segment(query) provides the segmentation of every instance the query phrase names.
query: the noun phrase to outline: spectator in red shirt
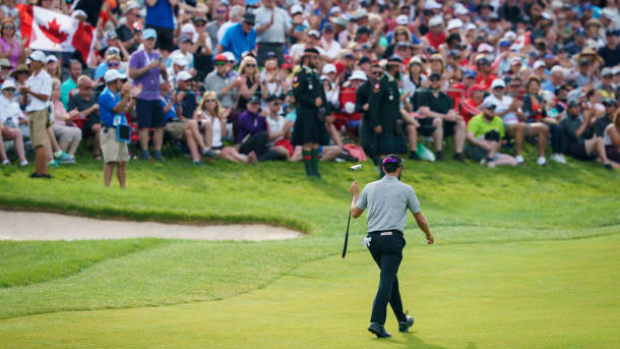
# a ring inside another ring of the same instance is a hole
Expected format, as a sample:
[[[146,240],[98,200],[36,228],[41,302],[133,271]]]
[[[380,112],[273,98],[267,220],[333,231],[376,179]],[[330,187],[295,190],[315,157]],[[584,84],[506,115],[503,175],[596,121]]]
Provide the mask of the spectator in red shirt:
[[[428,41],[429,45],[433,47],[436,50],[438,50],[440,45],[446,43],[446,35],[443,29],[443,20],[441,16],[436,16],[430,19],[429,24],[430,29],[428,33],[423,37]]]
[[[484,98],[485,89],[480,85],[471,85],[467,91],[468,98],[461,100],[459,107],[459,112],[462,117],[467,124],[471,118],[481,113],[481,106],[483,102]]]
[[[492,81],[497,77],[492,73],[491,63],[487,57],[484,56],[476,59],[477,75],[476,83],[483,86],[485,90],[489,90],[491,86]]]

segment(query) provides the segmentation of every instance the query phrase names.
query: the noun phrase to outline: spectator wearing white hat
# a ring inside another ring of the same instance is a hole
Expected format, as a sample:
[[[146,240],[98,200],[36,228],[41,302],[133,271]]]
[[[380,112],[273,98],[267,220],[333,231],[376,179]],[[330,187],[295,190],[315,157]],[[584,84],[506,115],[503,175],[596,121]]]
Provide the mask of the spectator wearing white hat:
[[[300,61],[306,49],[314,48],[318,50],[320,55],[324,57],[325,52],[321,46],[320,48],[320,33],[316,30],[310,30],[306,35],[304,40],[302,42],[292,45],[289,51],[289,53],[294,60],[296,64]]]
[[[107,71],[104,76],[106,87],[99,97],[98,102],[101,121],[103,128],[101,132],[101,147],[105,164],[104,169],[104,183],[106,187],[110,186],[115,166],[117,169],[117,177],[121,188],[125,188],[126,184],[126,164],[130,158],[127,143],[117,138],[117,126],[128,124],[124,113],[132,111],[136,103],[136,97],[141,93],[142,85],[133,86],[128,82],[123,85],[123,79],[127,78],[116,70],[112,69]]]
[[[446,35],[443,28],[443,18],[440,16],[433,16],[429,21],[429,31],[424,37],[430,46],[431,46],[436,50],[438,50],[440,45],[446,43]]]
[[[189,71],[193,66],[194,55],[193,54],[193,48],[192,33],[184,32],[179,36],[177,41],[178,49],[173,51],[168,57],[166,64],[167,68],[172,64],[174,59],[178,57],[184,57],[188,63],[184,67],[184,69]],[[206,34],[203,34],[203,40],[204,38]]]
[[[61,78],[60,77],[60,68],[58,64],[58,59],[55,55],[51,54],[46,57],[46,65],[45,69],[52,79],[56,78],[57,79]]]
[[[11,79],[5,81],[2,85],[0,99],[0,160],[3,165],[9,165],[10,161],[5,153],[4,142],[13,140],[15,152],[18,156],[21,166],[27,166],[28,162],[25,157],[25,153],[23,137],[22,133],[19,127],[20,124],[27,123],[27,118],[21,110],[18,103],[14,100],[16,89],[16,83]]]
[[[35,151],[35,169],[30,178],[51,178],[48,170],[47,149],[51,149],[49,139],[46,131],[49,120],[50,97],[52,92],[52,80],[48,73],[43,70],[46,58],[42,51],[35,51],[29,56],[32,74],[27,81],[25,86],[21,87],[20,91],[22,98],[22,104],[26,106],[26,111],[29,117],[30,134],[32,146]]]
[[[140,30],[136,29],[136,24],[139,24],[141,19],[140,7],[137,3],[130,1],[126,3],[124,10],[125,22],[115,29],[118,36],[118,38],[128,53],[131,54],[137,50],[142,40]]]
[[[187,71],[188,65],[189,67],[189,62],[185,56],[181,54],[176,54],[174,53],[169,56],[169,60],[173,63],[167,68],[168,77],[168,81],[172,84],[173,88],[176,88],[177,84],[177,75],[182,71]]]

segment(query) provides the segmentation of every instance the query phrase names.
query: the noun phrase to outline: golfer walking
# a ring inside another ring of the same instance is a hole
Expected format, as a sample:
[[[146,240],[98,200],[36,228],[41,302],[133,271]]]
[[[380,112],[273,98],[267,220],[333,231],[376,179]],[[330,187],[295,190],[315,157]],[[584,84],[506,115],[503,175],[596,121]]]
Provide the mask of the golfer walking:
[[[412,187],[400,181],[403,165],[402,160],[399,156],[391,154],[383,158],[381,166],[386,175],[381,179],[367,185],[360,194],[357,181],[353,182],[350,188],[352,199],[350,210],[352,217],[357,218],[368,208],[367,231],[366,244],[373,258],[381,270],[378,290],[373,303],[371,318],[371,323],[368,330],[380,338],[391,337],[384,327],[386,316],[387,303],[390,304],[399,324],[399,332],[407,332],[414,322],[413,317],[407,316],[404,312],[398,285],[397,272],[402,259],[402,251],[405,245],[403,234],[407,213],[407,209],[411,211],[420,229],[425,233],[428,244],[434,244],[434,239],[431,233],[426,219],[422,213],[418,199]]]

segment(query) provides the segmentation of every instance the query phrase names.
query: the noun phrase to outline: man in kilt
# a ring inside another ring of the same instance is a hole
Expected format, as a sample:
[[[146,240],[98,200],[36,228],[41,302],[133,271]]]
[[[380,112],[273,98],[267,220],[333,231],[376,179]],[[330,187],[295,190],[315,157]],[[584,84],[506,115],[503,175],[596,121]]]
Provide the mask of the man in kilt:
[[[307,176],[310,177],[315,176],[321,178],[318,168],[318,152],[319,145],[328,145],[329,138],[325,124],[325,117],[329,114],[328,106],[322,84],[320,81],[319,76],[314,70],[318,65],[319,53],[315,48],[310,48],[305,50],[301,60],[301,70],[293,77],[293,92],[296,102],[297,118],[295,122],[292,138],[292,145],[302,145],[302,155]]]
[[[407,145],[401,125],[398,121],[401,118],[400,113],[400,94],[397,80],[400,76],[402,61],[401,57],[393,56],[388,59],[386,69],[382,77],[374,83],[369,103],[369,122],[370,126],[374,132],[373,149],[374,155],[383,157],[389,154],[400,154],[408,152]],[[383,175],[380,167],[378,167],[379,175]]]

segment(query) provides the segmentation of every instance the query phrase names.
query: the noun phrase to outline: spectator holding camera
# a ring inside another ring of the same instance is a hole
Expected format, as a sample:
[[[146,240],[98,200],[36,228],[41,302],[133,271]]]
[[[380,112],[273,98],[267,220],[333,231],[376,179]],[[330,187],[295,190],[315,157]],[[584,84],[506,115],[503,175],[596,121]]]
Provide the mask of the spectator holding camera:
[[[130,83],[122,83],[126,76],[121,74],[116,70],[112,69],[107,71],[104,77],[106,87],[99,97],[98,102],[100,109],[100,115],[103,128],[101,132],[101,146],[103,154],[104,165],[104,183],[106,187],[110,186],[114,168],[117,167],[117,177],[121,188],[126,188],[126,164],[130,159],[127,142],[117,139],[117,127],[128,124],[124,114],[131,111],[135,106],[137,96],[141,93],[142,85],[132,87]]]
[[[517,166],[516,159],[508,155],[500,154],[501,142],[505,135],[504,125],[502,119],[494,114],[496,107],[493,100],[486,100],[482,105],[482,113],[475,116],[469,121],[467,128],[467,139],[468,143],[465,148],[465,155],[469,158],[475,161],[479,161],[491,168],[502,165]]]
[[[163,161],[163,157],[161,151],[163,140],[163,133],[165,124],[163,110],[159,101],[159,76],[161,75],[166,79],[168,78],[165,66],[163,63],[163,58],[159,53],[154,51],[155,45],[158,35],[154,29],[146,29],[142,35],[144,50],[137,51],[132,54],[129,63],[129,75],[133,80],[134,86],[142,85],[141,92],[136,101],[136,110],[138,122],[140,144],[141,150],[141,159],[146,160],[150,159],[150,154],[148,149],[149,133],[149,128],[154,128],[153,141],[153,145],[154,151],[153,158],[158,161]],[[160,2],[165,0],[156,0]]]

